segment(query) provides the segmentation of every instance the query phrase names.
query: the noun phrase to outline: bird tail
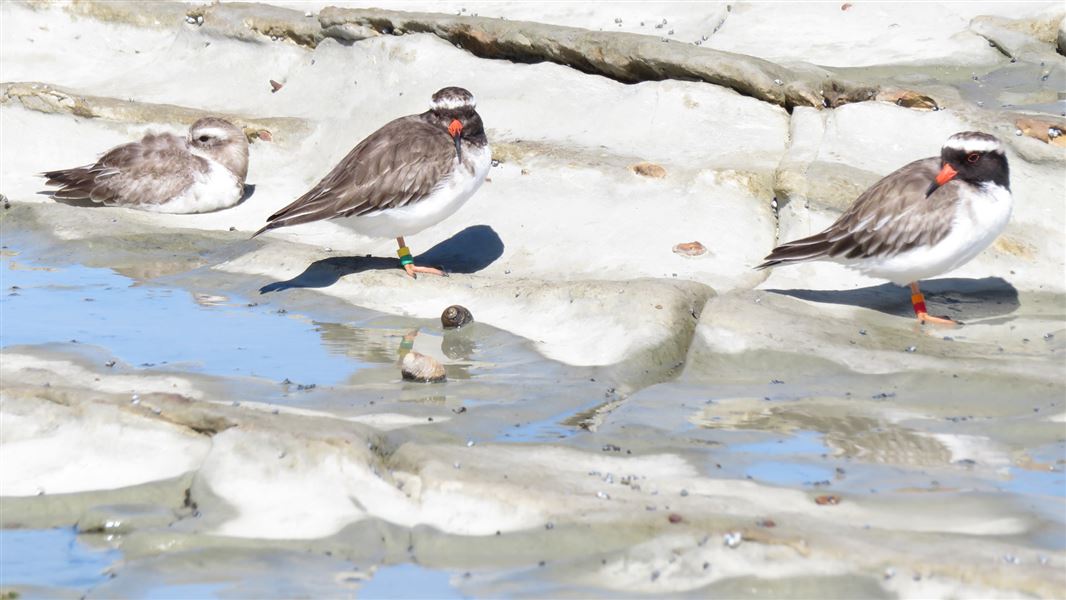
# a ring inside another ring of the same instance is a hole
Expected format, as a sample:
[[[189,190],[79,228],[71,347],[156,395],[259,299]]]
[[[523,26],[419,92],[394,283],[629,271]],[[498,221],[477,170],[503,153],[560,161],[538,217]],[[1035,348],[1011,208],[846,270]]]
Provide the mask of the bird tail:
[[[772,267],[823,258],[827,255],[832,245],[826,233],[822,232],[818,234],[783,244],[775,248],[764,258],[764,262],[754,268],[760,270]]]

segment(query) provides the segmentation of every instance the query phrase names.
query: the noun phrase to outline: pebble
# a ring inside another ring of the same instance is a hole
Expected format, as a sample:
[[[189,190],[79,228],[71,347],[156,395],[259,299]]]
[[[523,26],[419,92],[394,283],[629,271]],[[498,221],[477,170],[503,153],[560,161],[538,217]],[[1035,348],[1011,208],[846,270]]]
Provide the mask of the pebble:
[[[646,161],[635,164],[630,167],[635,174],[645,177],[661,179],[666,177],[667,173],[663,166]]]
[[[427,383],[436,383],[446,381],[446,376],[444,367],[435,359],[417,352],[411,351],[404,356],[401,365],[401,374],[403,379],[407,381],[413,381]]]
[[[679,492],[682,497],[686,497],[690,494],[689,493],[687,489],[683,489]]]
[[[668,521],[673,524],[681,523],[683,521],[683,517],[679,514],[675,513],[670,513],[668,516]]]
[[[474,440],[468,440],[466,444],[467,447],[472,447],[476,444]]]
[[[743,536],[741,532],[735,531],[723,535],[723,541],[726,546],[730,548],[736,548],[741,544],[743,540]]]
[[[598,491],[596,494],[597,498],[605,500],[609,500],[610,498],[609,494],[606,494],[608,493],[602,491]]]
[[[904,350],[908,353],[913,353],[917,351],[917,347],[912,345],[913,346],[909,346]]]

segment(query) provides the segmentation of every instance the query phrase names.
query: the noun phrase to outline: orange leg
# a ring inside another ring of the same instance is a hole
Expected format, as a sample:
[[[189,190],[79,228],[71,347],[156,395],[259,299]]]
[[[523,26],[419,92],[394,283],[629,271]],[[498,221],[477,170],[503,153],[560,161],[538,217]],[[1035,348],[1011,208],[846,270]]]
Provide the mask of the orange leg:
[[[441,276],[447,276],[446,272],[435,268],[429,267],[416,266],[409,249],[406,245],[403,237],[397,237],[397,242],[399,246],[397,253],[400,259],[401,264],[410,277],[417,279],[417,273],[423,273]]]
[[[949,318],[932,316],[927,313],[924,296],[920,291],[919,287],[917,282],[911,282],[910,287],[912,293],[911,298],[914,311],[917,318],[920,323],[931,323],[933,324],[955,326],[959,323]]]

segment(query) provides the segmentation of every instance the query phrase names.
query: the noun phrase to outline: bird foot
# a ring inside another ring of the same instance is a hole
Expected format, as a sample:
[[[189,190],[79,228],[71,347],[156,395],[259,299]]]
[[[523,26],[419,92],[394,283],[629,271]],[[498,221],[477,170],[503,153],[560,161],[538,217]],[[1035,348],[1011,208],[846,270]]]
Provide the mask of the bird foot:
[[[407,274],[413,279],[417,279],[417,274],[420,273],[435,275],[444,277],[448,277],[447,272],[436,268],[419,266],[412,264],[408,264],[403,266]]]
[[[924,311],[916,314],[919,323],[924,324],[931,324],[952,327],[962,325],[962,323],[946,317],[941,317],[930,315]]]

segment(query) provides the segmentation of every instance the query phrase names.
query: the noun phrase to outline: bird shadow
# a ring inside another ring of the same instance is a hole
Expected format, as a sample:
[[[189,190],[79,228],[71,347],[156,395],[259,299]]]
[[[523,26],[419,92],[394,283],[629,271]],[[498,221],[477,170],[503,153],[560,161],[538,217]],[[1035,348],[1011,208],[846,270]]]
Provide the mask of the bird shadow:
[[[448,273],[468,274],[478,272],[495,262],[503,253],[504,245],[497,233],[489,225],[474,225],[463,230],[415,257],[418,265],[442,267]],[[373,270],[400,269],[398,258],[367,257],[332,257],[316,261],[308,266],[303,272],[289,280],[271,283],[260,288],[259,292],[263,294],[295,288],[320,288],[330,286],[346,275]]]
[[[997,317],[1009,314],[1017,310],[1020,305],[1018,290],[1001,277],[987,277],[982,279],[960,278],[950,278],[922,281],[920,285],[928,305],[930,314],[939,315],[949,312],[952,317],[964,320]],[[896,316],[913,316],[908,288],[889,283],[850,290],[767,289],[766,291],[813,302],[857,306]]]

